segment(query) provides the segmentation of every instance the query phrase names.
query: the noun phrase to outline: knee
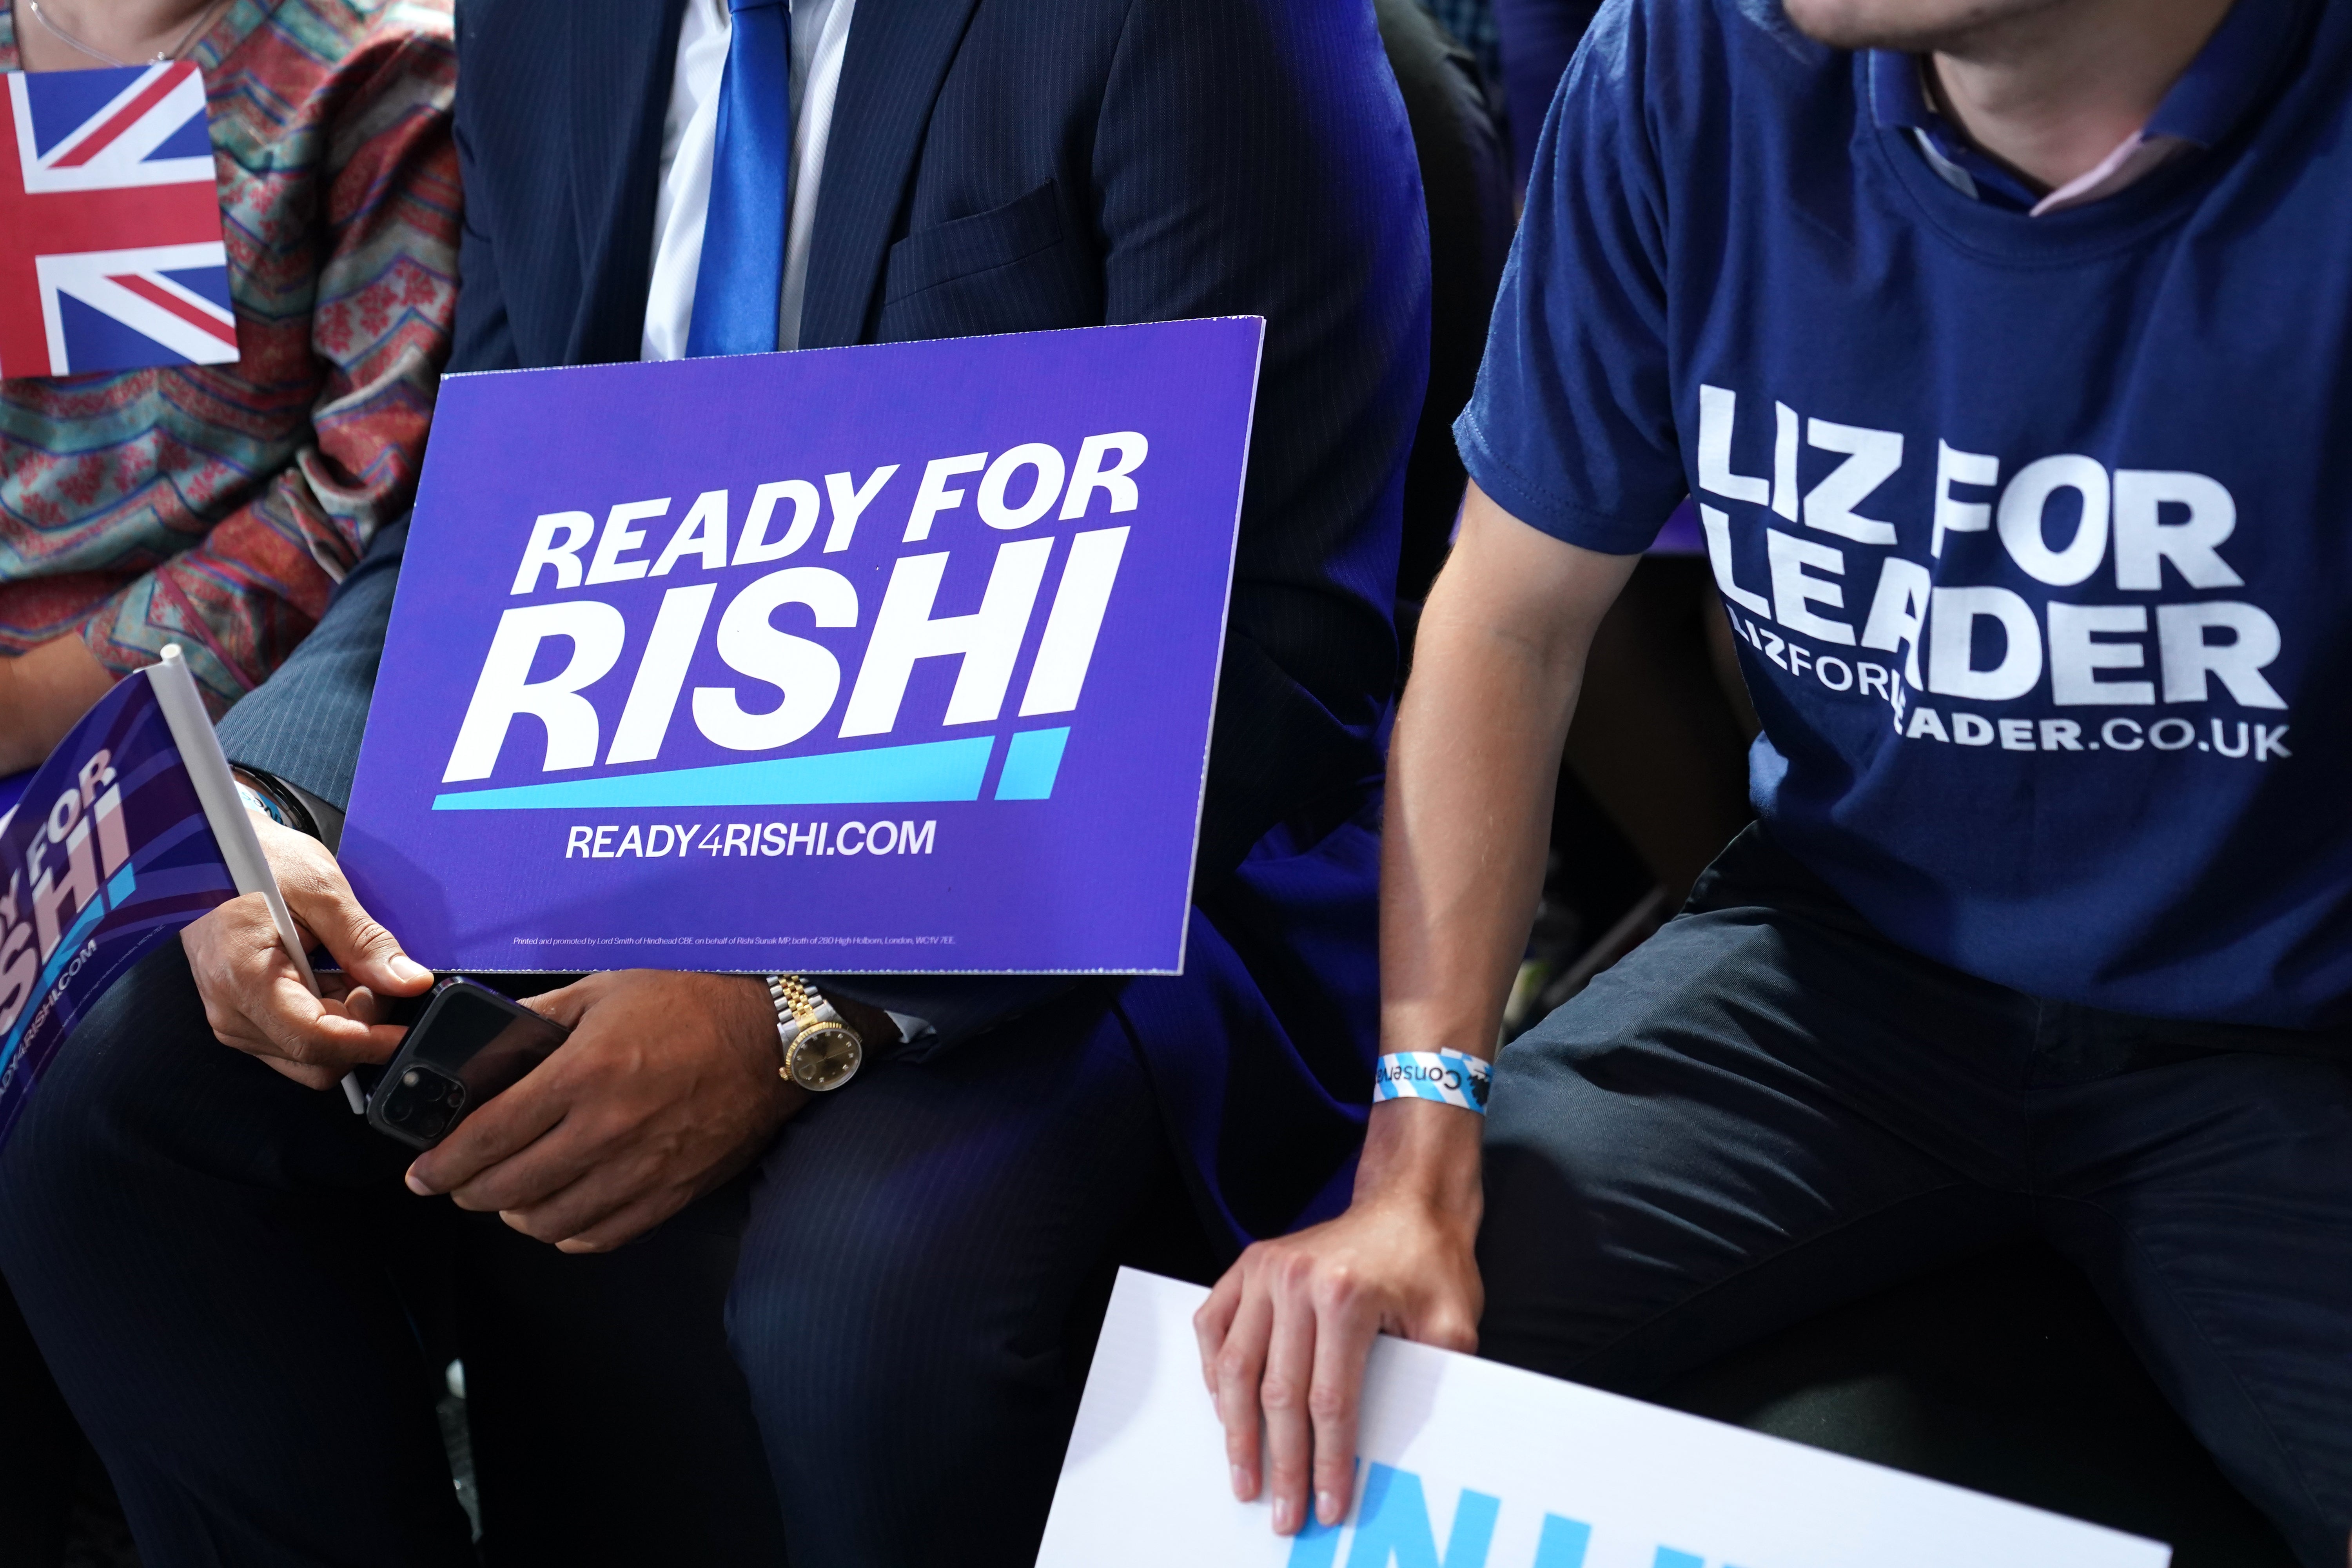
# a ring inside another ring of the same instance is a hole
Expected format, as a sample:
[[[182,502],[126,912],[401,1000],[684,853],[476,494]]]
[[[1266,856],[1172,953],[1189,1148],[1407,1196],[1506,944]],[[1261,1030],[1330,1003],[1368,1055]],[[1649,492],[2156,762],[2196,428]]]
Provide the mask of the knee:
[[[1659,1116],[1672,1117],[1671,1104],[1631,1081],[1610,1058],[1613,1052],[1641,1049],[1589,1041],[1562,1032],[1557,1016],[1502,1051],[1483,1140],[1487,1233],[1508,1234],[1539,1222],[1549,1230],[1586,1213],[1612,1188],[1653,1167],[1671,1129],[1657,1125]]]
[[[927,1317],[940,1292],[939,1266],[929,1223],[919,1214],[874,1215],[869,1205],[843,1205],[820,1193],[765,1192],[754,1205],[727,1300],[727,1331],[731,1351],[761,1403],[816,1381],[869,1386],[877,1379],[917,1380],[932,1369],[915,1364],[933,1348],[911,1325]]]
[[[747,1226],[726,1309],[730,1348],[764,1412],[790,1411],[797,1421],[815,1420],[843,1399],[870,1407],[929,1405],[952,1390],[1011,1390],[1055,1365],[1059,1344],[1022,1296],[1019,1247],[988,1219],[928,1182],[910,1192],[863,1182],[855,1194],[802,1168],[762,1184]]]

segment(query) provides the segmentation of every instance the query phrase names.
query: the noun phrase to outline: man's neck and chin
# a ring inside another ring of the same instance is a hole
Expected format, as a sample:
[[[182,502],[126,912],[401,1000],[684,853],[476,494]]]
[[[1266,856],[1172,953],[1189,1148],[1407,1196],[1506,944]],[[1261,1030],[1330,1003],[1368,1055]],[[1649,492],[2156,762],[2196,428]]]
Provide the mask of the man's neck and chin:
[[[2059,188],[2095,167],[2147,122],[2227,13],[2231,0],[1784,0],[1788,17],[1805,34],[1836,48],[1894,50],[1924,57],[1937,103],[1980,149],[2046,188]]]

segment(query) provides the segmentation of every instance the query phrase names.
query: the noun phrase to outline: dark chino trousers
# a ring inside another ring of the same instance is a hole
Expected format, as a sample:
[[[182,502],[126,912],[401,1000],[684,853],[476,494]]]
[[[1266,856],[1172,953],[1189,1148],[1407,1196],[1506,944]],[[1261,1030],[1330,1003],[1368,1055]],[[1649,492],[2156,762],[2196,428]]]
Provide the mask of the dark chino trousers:
[[[627,1248],[575,1258],[401,1186],[408,1152],[347,1110],[212,1040],[177,943],[117,984],[54,1062],[0,1160],[0,1264],[65,1394],[114,1477],[147,1568],[418,1568],[475,1562],[434,1416],[442,1354],[463,1354],[484,1521],[479,1560],[494,1566],[622,1562],[884,1568],[892,1563],[1026,1563],[1033,1558],[1117,1258],[1198,1272],[1205,1252],[1142,1068],[1106,986],[1091,986],[927,1064],[883,1060],[791,1122],[756,1170]]]
[[[1759,828],[1750,828],[1701,879],[1683,914],[1501,1055],[1486,1139],[1484,1354],[1636,1395],[1745,1342],[2021,1232],[2039,1232],[2084,1270],[2168,1397],[2242,1489],[2270,1514],[2310,1568],[2343,1568],[2352,1521],[2352,1046],[2312,1036],[2128,1016],[2039,999],[1969,977],[1892,945]]]

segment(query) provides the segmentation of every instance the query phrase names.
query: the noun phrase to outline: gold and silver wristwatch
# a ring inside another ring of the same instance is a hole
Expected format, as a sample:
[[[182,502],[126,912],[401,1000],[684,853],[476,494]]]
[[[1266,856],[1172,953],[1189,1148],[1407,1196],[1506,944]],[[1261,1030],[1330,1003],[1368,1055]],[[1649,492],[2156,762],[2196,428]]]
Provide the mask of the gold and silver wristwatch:
[[[848,1082],[863,1063],[863,1038],[803,975],[772,975],[767,977],[768,990],[775,1008],[782,1058],[779,1076],[813,1092],[831,1091]]]

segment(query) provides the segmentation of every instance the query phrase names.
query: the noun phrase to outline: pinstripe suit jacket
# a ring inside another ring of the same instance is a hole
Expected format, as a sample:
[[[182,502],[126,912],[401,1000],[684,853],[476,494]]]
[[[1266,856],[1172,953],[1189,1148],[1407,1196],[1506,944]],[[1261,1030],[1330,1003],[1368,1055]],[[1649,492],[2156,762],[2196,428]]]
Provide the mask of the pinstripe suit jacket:
[[[1204,813],[1192,973],[1164,998],[1147,982],[1126,988],[1131,1011],[1168,1013],[1160,1032],[1232,1031],[1239,1007],[1280,1037],[1275,1089],[1238,1119],[1205,1103],[1178,1131],[1210,1166],[1244,1126],[1311,1156],[1259,1200],[1234,1193],[1238,1230],[1264,1230],[1297,1215],[1308,1167],[1328,1173],[1343,1160],[1368,1084],[1374,993],[1369,817],[1396,658],[1392,623],[1402,471],[1426,377],[1429,296],[1426,228],[1411,132],[1366,0],[860,0],[847,48],[814,231],[801,340],[807,347],[1244,313],[1269,319]],[[684,0],[459,0],[457,129],[467,208],[455,372],[630,360],[638,353],[648,284],[661,132]],[[233,755],[339,804],[345,798],[402,542],[389,538],[353,575],[318,633],[225,727]],[[925,1016],[957,1010],[935,994]]]

